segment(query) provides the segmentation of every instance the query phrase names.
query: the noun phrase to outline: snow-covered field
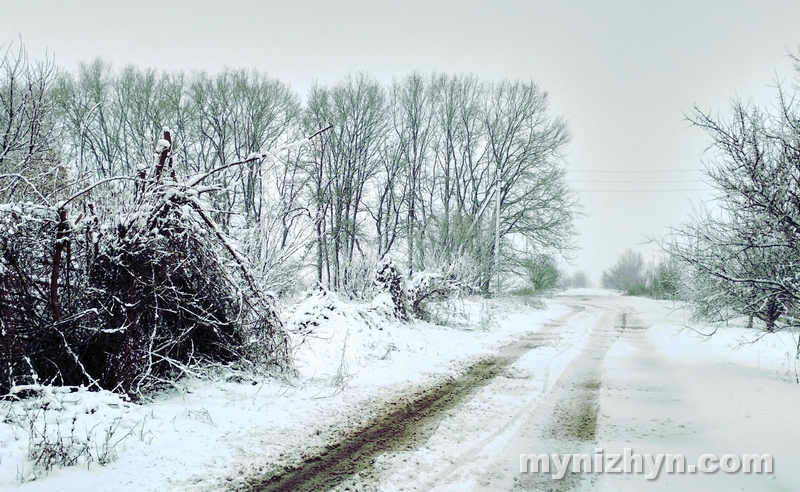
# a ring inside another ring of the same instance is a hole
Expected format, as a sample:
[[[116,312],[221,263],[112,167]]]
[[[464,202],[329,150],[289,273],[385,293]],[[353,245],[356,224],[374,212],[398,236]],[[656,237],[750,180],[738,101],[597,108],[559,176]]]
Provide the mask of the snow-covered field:
[[[406,395],[416,387],[458,374],[468,363],[527,333],[538,331],[540,344],[456,408],[449,410],[419,449],[388,453],[378,458],[374,471],[354,480],[357,490],[496,490],[499,483],[510,489],[518,476],[519,453],[588,452],[599,446],[610,451],[627,446],[641,453],[683,453],[693,458],[702,453],[772,453],[776,462],[774,475],[662,475],[658,480],[645,481],[642,475],[586,475],[574,486],[588,490],[639,490],[645,487],[670,488],[678,484],[689,490],[730,490],[738,483],[746,490],[791,490],[800,480],[800,470],[793,466],[800,431],[793,417],[800,401],[793,341],[788,334],[770,335],[753,344],[738,346],[749,332],[741,327],[723,327],[709,341],[684,328],[686,314],[667,303],[614,295],[604,291],[579,290],[546,301],[546,306],[535,308],[517,300],[460,300],[437,314],[451,326],[389,321],[380,302],[360,306],[318,296],[297,307],[289,325],[295,331],[297,376],[290,381],[255,378],[235,372],[218,374],[212,381],[195,379],[147,404],[132,404],[106,393],[43,391],[39,398],[0,404],[0,489],[28,491],[87,490],[218,490],[234,486],[259,469],[269,470],[296,463],[380,412],[386,402]],[[571,390],[565,384],[590,370],[598,372],[596,438],[571,450],[541,449],[555,441],[536,439],[550,426]],[[57,452],[58,433],[64,442],[74,435],[77,465],[42,472],[45,457]],[[30,435],[52,446],[36,448],[41,460],[37,468],[28,457]],[[615,316],[624,311],[633,330],[614,330]],[[603,341],[603,357],[597,357],[598,340]]]

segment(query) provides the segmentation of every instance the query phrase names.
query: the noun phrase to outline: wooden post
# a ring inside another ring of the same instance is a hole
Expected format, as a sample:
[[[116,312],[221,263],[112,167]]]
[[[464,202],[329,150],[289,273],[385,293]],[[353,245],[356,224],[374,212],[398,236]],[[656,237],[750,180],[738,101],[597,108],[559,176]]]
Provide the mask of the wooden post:
[[[169,170],[172,170],[172,166],[171,147],[172,143],[170,131],[166,128],[163,135],[163,139],[167,141],[170,144],[162,150],[159,158],[159,162],[156,167],[154,179],[157,184],[161,179],[165,166],[167,166]]]

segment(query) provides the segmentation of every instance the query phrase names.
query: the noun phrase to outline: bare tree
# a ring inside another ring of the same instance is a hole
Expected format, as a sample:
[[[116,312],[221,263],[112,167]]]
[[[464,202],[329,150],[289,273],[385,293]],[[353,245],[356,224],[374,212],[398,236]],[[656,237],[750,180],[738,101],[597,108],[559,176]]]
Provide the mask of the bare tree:
[[[779,85],[776,110],[771,112],[735,100],[729,118],[716,117],[696,109],[691,118],[692,123],[709,133],[716,154],[705,170],[709,180],[718,191],[713,211],[701,207],[686,225],[676,228],[666,244],[666,249],[688,269],[688,279],[683,288],[683,295],[691,301],[699,320],[725,321],[740,316],[761,319],[768,332],[798,325],[797,306],[800,299],[800,279],[796,274],[796,266],[800,260],[800,126],[796,96],[788,94]]]
[[[547,96],[535,83],[510,82],[506,81],[493,85],[490,90],[483,122],[486,127],[488,154],[488,172],[493,172],[499,194],[500,238],[508,237],[512,256],[519,245],[534,251],[550,251],[567,255],[575,248],[571,239],[574,235],[575,196],[566,183],[560,152],[570,137],[564,122],[549,115]],[[518,235],[519,241],[510,240]],[[488,290],[488,275],[485,284]]]
[[[432,88],[421,75],[415,73],[393,84],[391,91],[393,126],[398,145],[399,157],[405,168],[405,181],[406,220],[407,258],[409,269],[409,276],[413,274],[415,262],[415,238],[419,234],[417,230],[418,215],[425,215],[418,212],[418,208],[424,206],[424,201],[421,196],[420,186],[424,178],[423,174],[431,158],[432,141],[435,129],[432,123],[433,115],[433,106],[430,101],[434,96]]]
[[[484,264],[491,256],[481,224],[491,182],[484,169],[485,149],[485,130],[481,122],[485,85],[474,76],[437,75],[433,79],[431,102],[433,109],[432,123],[434,127],[431,164],[427,167],[422,185],[421,236],[416,242],[418,246],[418,267],[431,273],[447,265],[448,276],[456,275],[459,282],[477,287],[478,278],[474,274],[487,270]]]
[[[363,73],[346,77],[344,81],[331,87],[313,86],[309,95],[306,120],[309,132],[332,124],[333,129],[322,136],[313,148],[313,164],[310,170],[314,177],[317,221],[318,269],[319,281],[325,281],[332,288],[343,290],[352,289],[350,282],[356,251],[363,258],[366,253],[361,245],[363,232],[362,224],[368,183],[378,169],[386,127],[384,90],[374,79]]]
[[[27,184],[34,185],[47,194],[63,186],[64,170],[60,161],[60,149],[57,144],[58,123],[53,110],[55,103],[51,91],[58,72],[51,58],[40,61],[31,61],[24,47],[20,44],[15,50],[12,45],[5,48],[0,64],[0,174],[14,174],[25,178],[9,183],[11,187],[0,190],[7,201],[10,197],[21,192],[30,197],[33,190]]]
[[[603,287],[622,291],[628,293],[633,293],[636,287],[645,283],[644,270],[644,261],[641,253],[628,249],[619,257],[616,263],[602,274],[601,283]]]
[[[489,279],[496,273],[494,259],[498,237],[506,247],[504,257],[498,263],[506,273],[519,273],[520,258],[545,251],[566,255],[571,251],[576,199],[566,184],[560,151],[569,140],[569,134],[562,120],[550,116],[546,96],[534,83],[506,82],[491,84],[466,76],[439,76],[434,81],[429,98],[433,107],[430,121],[435,127],[429,137],[431,149],[422,189],[427,191],[420,201],[423,209],[425,237],[418,241],[429,251],[440,250],[454,259],[468,255],[481,277],[479,281],[482,291],[489,292]]]
[[[376,172],[374,190],[375,197],[372,204],[368,203],[366,207],[375,224],[375,231],[377,243],[377,257],[382,258],[391,251],[403,231],[405,205],[410,191],[405,167],[400,149],[401,143],[398,139],[388,139],[381,151],[379,168]]]

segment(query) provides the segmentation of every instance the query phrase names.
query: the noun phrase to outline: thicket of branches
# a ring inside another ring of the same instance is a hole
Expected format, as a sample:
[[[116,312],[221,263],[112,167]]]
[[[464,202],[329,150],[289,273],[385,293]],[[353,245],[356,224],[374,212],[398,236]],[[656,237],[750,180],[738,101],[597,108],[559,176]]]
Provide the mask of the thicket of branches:
[[[762,108],[737,100],[733,102],[730,114],[726,117],[713,115],[696,108],[690,120],[709,134],[714,154],[707,166],[706,176],[718,192],[712,205],[699,208],[688,223],[676,229],[667,243],[667,250],[685,266],[687,278],[683,288],[684,297],[692,303],[697,318],[706,321],[725,321],[742,316],[762,320],[761,328],[769,332],[798,326],[798,302],[800,298],[800,166],[800,111],[797,100],[797,87],[786,88],[778,84],[774,107]]]
[[[0,218],[4,233],[0,239],[0,343],[2,347],[0,371],[0,394],[18,385],[47,383],[113,389],[137,398],[154,387],[193,372],[195,367],[208,363],[245,363],[288,369],[288,342],[271,300],[255,282],[248,262],[239,254],[211,218],[200,196],[213,190],[202,186],[199,178],[181,184],[167,177],[171,173],[168,140],[162,140],[164,146],[155,164],[135,178],[102,180],[61,201],[53,202],[41,193],[42,203],[23,202],[3,207]],[[12,190],[23,177],[0,175]],[[128,203],[126,208],[110,207],[110,200]],[[82,207],[69,207],[82,199]],[[69,216],[82,208],[77,218]]]
[[[217,74],[156,71],[129,66],[119,69],[101,60],[84,63],[73,73],[57,69],[51,60],[32,61],[22,47],[6,50],[0,65],[0,294],[3,345],[0,390],[37,379],[120,388],[133,394],[208,357],[222,362],[263,356],[279,364],[284,359],[282,327],[266,291],[279,295],[316,283],[356,298],[376,294],[376,272],[390,254],[408,280],[419,273],[437,282],[413,282],[415,299],[430,299],[445,292],[497,290],[491,283],[502,274],[524,274],[522,258],[571,253],[576,199],[566,184],[561,151],[570,138],[563,121],[549,113],[546,94],[533,82],[487,82],[472,76],[414,74],[385,86],[364,73],[349,75],[336,84],[312,86],[305,103],[287,84],[257,71],[227,69]],[[165,125],[169,130],[168,142],[157,142]],[[495,263],[496,231],[500,238],[500,259]]]

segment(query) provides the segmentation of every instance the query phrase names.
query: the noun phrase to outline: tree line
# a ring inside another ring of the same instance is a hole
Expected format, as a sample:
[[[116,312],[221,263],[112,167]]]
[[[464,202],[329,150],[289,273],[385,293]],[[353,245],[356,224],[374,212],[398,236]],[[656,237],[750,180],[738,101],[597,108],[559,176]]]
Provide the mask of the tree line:
[[[351,74],[335,84],[313,84],[304,102],[286,83],[257,71],[231,68],[213,75],[202,72],[162,72],[130,66],[118,70],[100,59],[81,64],[75,73],[60,71],[49,60],[30,62],[22,50],[16,57],[6,53],[3,74],[5,88],[24,86],[27,93],[3,104],[3,136],[0,160],[4,173],[18,172],[49,196],[67,193],[89,183],[115,176],[132,176],[151,159],[155,139],[165,125],[172,131],[175,171],[180,177],[201,173],[227,162],[245,160],[251,153],[276,148],[331,125],[332,129],[307,146],[214,176],[213,185],[221,187],[212,204],[216,220],[227,230],[243,231],[270,268],[312,244],[317,279],[333,289],[357,290],[360,264],[391,255],[402,258],[410,273],[465,262],[478,267],[469,280],[477,288],[487,292],[494,250],[495,192],[499,194],[501,251],[503,272],[519,271],[521,261],[540,254],[568,254],[573,246],[575,197],[566,184],[562,152],[570,136],[563,121],[549,113],[547,95],[533,81],[486,81],[470,75],[411,75],[384,86],[366,73]],[[19,190],[5,190],[5,202],[19,197]]]
[[[498,290],[497,280],[523,275],[532,259],[571,253],[577,199],[566,183],[562,152],[570,137],[564,121],[549,112],[547,94],[532,81],[490,81],[467,75],[413,73],[385,85],[366,73],[352,73],[332,84],[315,83],[303,98],[279,79],[254,70],[228,68],[218,73],[157,71],[131,65],[120,68],[100,59],[80,64],[76,71],[60,70],[50,58],[30,59],[23,46],[10,46],[0,61],[0,272],[0,318],[5,336],[1,390],[31,376],[122,388],[129,393],[139,393],[146,375],[184,368],[204,358],[231,360],[252,352],[253,329],[276,352],[285,342],[269,291],[280,296],[314,283],[359,299],[375,294],[377,272],[389,264],[410,282],[422,273],[430,293],[413,288],[420,298],[454,289],[486,293]],[[114,371],[108,372],[109,357],[116,357]]]

